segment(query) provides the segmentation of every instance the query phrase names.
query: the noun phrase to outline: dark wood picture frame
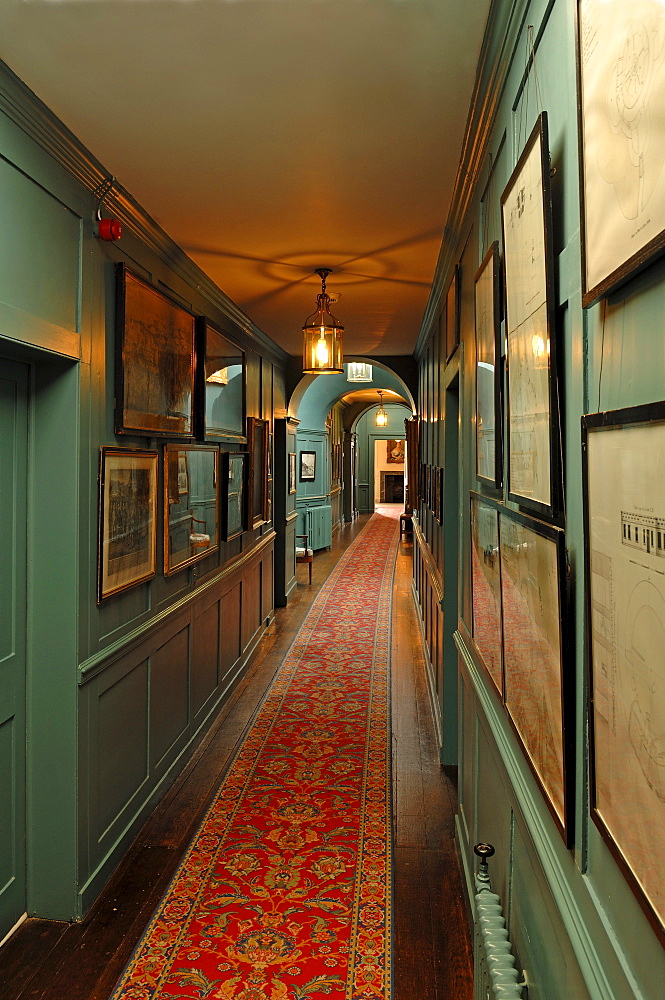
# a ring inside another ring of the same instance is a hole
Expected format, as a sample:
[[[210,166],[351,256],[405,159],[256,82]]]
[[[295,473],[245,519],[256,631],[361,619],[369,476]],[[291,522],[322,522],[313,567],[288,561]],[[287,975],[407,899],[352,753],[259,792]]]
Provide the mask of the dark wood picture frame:
[[[659,109],[665,99],[665,77],[650,64],[656,57],[651,50],[652,43],[645,45],[642,52],[628,51],[628,39],[633,36],[643,43],[632,4],[617,0],[598,6],[576,0],[576,39],[579,173],[582,263],[582,305],[588,307],[644,269],[665,251],[665,177],[661,169],[663,148],[662,119]],[[629,81],[634,78],[634,107],[628,107],[615,67],[632,56],[636,68],[628,72]],[[613,108],[613,123],[607,110],[611,99]],[[593,44],[584,43],[584,37],[593,39]]]
[[[220,530],[218,473],[219,449],[213,446],[170,442],[164,445],[164,501],[163,505],[164,575],[168,577],[206,558],[219,549]],[[181,488],[181,459],[184,453],[187,459],[187,479],[188,491],[183,495]]]
[[[461,267],[458,262],[454,267],[452,277],[446,293],[445,304],[445,343],[446,363],[450,362],[460,342],[460,301]]]
[[[582,446],[585,552],[585,579],[590,765],[590,805],[592,819],[661,941],[665,944],[665,908],[663,901],[662,831],[665,784],[661,775],[665,713],[662,696],[665,685],[663,642],[665,635],[665,505],[662,482],[665,465],[665,401],[582,416]]]
[[[502,485],[502,452],[503,420],[502,391],[501,297],[500,290],[501,259],[497,240],[490,247],[474,278],[475,327],[476,337],[476,370],[475,391],[476,413],[476,478],[488,487],[498,490]]]
[[[499,509],[499,533],[503,651],[503,700],[514,731],[554,820],[567,846],[572,844],[574,810],[572,770],[575,730],[573,672],[565,667],[569,660],[569,639],[565,531],[522,512],[518,512],[501,505]],[[521,579],[514,579],[510,571],[523,562],[533,560]],[[538,547],[535,558],[529,556],[528,548]],[[549,667],[553,676],[548,677],[548,651],[551,661]]]
[[[153,451],[104,446],[100,450],[99,493],[97,603],[153,578],[156,573],[158,453]]]
[[[190,438],[194,436],[195,315],[129,270],[124,263],[116,264],[116,396],[115,433],[155,437]]]
[[[252,417],[247,417],[247,440],[250,457],[248,493],[249,497],[249,526],[251,530],[268,521],[268,479],[269,425],[268,420]]]
[[[305,450],[299,452],[299,482],[313,482],[316,478],[316,463],[317,455],[316,451]]]
[[[204,441],[227,441],[246,444],[245,402],[246,394],[246,365],[245,352],[237,346],[204,317],[198,317],[196,321],[197,352],[195,426],[197,439]]]
[[[554,310],[554,261],[547,112],[541,112],[501,197],[504,256],[503,269],[505,286],[507,394],[506,476],[508,483],[508,498],[542,516],[553,519],[561,513],[562,491],[558,398],[557,349]],[[525,259],[530,262],[530,274],[523,273]]]
[[[248,512],[248,491],[250,456],[247,450],[237,452],[224,452],[221,456],[221,468],[222,494],[221,498],[222,514],[222,539],[228,542],[241,535],[247,530]]]

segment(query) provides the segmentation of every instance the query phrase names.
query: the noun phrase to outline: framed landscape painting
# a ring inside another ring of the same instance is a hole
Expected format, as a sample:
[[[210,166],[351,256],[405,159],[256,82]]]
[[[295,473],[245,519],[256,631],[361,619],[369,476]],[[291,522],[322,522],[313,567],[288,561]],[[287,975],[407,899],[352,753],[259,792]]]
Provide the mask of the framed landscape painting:
[[[116,273],[116,433],[121,434],[138,434],[151,437],[193,437],[194,431],[195,317],[185,309],[119,264]]]
[[[157,503],[158,452],[107,447],[103,447],[100,454],[99,541],[98,564],[98,603],[113,595],[152,578],[156,572]]]

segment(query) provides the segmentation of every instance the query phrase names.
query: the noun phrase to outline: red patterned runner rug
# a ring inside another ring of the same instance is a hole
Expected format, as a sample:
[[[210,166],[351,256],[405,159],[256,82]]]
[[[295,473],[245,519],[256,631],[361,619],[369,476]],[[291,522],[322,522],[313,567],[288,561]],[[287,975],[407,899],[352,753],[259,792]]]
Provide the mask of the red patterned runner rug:
[[[389,663],[392,584],[398,536],[397,513],[388,508],[374,515],[344,554],[314,602],[185,857],[113,995],[112,1000],[200,999],[205,1000],[313,1000],[326,996],[333,1000],[388,1000],[390,995],[391,833],[389,718]]]

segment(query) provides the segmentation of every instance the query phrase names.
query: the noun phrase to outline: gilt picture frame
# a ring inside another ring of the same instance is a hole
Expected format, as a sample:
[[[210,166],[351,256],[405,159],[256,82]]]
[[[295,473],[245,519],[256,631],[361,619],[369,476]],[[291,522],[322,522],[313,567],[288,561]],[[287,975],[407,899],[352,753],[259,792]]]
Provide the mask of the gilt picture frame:
[[[446,363],[450,362],[460,342],[460,298],[461,268],[459,264],[455,264],[445,300],[445,345]]]
[[[153,578],[156,572],[158,452],[105,446],[100,449],[97,604],[121,592]]]
[[[202,441],[230,441],[244,444],[246,440],[245,408],[246,374],[245,352],[239,348],[204,317],[198,317],[196,323],[197,348],[196,396],[195,425],[197,438]]]
[[[219,524],[218,469],[219,451],[216,447],[176,442],[169,442],[164,447],[164,520],[163,524],[164,542],[164,575],[168,577],[206,558],[219,549]],[[183,469],[187,470],[186,480],[183,479]]]
[[[289,495],[295,494],[297,491],[297,454],[294,452],[288,454],[288,491]]]
[[[247,421],[247,440],[250,457],[249,474],[249,528],[254,529],[268,521],[269,422],[264,419],[249,417]]]
[[[500,287],[500,274],[501,264],[498,240],[490,246],[475,276],[474,283],[476,349],[476,476],[479,481],[494,489],[499,489],[502,484],[502,438],[503,420],[502,399]]]
[[[221,478],[223,485],[221,502],[222,506],[222,537],[224,541],[230,541],[242,535],[247,529],[247,513],[249,466],[249,451],[226,452],[221,455]]]
[[[472,596],[472,636],[481,659],[499,697],[503,700],[504,689],[503,674],[503,633],[500,554],[499,537],[499,510],[497,505],[482,495],[472,491],[470,495],[471,590]]]

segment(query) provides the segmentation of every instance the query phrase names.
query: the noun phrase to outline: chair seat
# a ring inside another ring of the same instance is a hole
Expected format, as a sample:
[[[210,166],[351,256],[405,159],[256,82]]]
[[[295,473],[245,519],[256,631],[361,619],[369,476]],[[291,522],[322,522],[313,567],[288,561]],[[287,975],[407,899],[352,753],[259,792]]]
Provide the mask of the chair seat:
[[[295,552],[297,558],[302,557],[308,556],[313,556],[313,550],[310,548],[305,549],[305,548],[296,547]]]
[[[209,534],[197,532],[192,532],[189,537],[191,547],[200,548],[209,547],[211,539]]]

